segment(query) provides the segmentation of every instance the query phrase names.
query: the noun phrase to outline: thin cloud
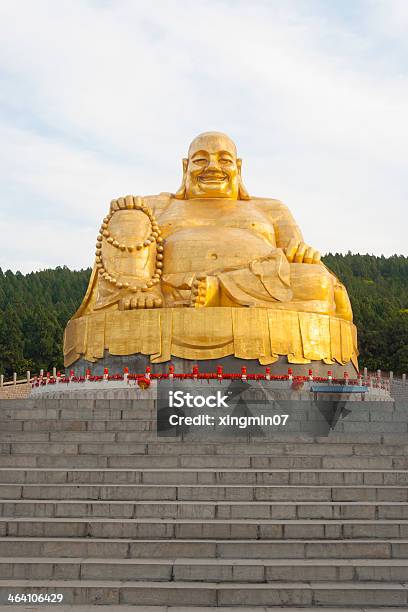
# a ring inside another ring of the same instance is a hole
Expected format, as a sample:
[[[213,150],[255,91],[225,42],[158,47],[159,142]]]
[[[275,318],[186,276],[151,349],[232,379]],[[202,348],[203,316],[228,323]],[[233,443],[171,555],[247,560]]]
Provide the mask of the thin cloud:
[[[403,227],[408,225],[406,180],[408,80],[406,70],[406,44],[390,5],[394,7],[400,23],[408,23],[406,2],[358,1],[351,16],[320,2],[183,2],[57,2],[39,0],[35,3],[3,1],[0,5],[0,68],[1,72],[0,161],[2,229],[7,228],[7,241],[1,252],[0,267],[25,271],[53,265],[89,266],[93,258],[93,237],[112,197],[131,193],[153,193],[176,190],[180,181],[181,163],[191,139],[199,132],[216,128],[234,137],[244,161],[244,179],[250,193],[284,199],[300,223],[307,241],[321,250],[384,253],[407,253]],[[30,248],[22,247],[20,239],[22,223],[30,224]]]

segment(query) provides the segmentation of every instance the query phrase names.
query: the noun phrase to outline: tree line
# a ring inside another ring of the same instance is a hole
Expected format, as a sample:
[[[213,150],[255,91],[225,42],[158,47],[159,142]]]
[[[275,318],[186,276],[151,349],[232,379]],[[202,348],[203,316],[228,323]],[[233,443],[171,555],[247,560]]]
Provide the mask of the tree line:
[[[49,372],[54,366],[63,370],[62,342],[65,325],[80,304],[85,293],[91,272],[90,268],[74,272],[65,266],[56,268],[25,274],[0,271],[0,372],[9,378],[14,371],[21,375],[27,370],[37,374],[41,368]],[[354,254],[328,254],[322,260],[337,275],[347,288],[351,301],[358,332],[360,356],[360,367],[366,366],[370,370],[392,370],[396,373],[408,372],[408,257],[395,255],[390,257]]]

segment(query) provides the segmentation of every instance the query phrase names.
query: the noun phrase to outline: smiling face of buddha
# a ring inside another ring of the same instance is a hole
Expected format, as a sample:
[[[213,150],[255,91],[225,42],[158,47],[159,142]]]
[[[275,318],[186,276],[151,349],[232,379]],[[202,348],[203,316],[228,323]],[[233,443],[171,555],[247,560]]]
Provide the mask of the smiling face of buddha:
[[[236,147],[230,138],[224,134],[217,132],[207,132],[194,139],[189,148],[188,159],[183,160],[184,170],[184,199],[219,198],[238,199],[240,190],[240,176],[241,160],[237,158]]]

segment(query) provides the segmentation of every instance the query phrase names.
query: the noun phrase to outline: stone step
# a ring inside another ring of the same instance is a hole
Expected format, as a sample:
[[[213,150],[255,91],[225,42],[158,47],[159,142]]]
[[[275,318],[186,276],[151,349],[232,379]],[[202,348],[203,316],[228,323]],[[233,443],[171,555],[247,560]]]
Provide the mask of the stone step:
[[[57,397],[48,397],[44,395],[32,395],[28,398],[24,400],[19,399],[7,401],[0,399],[0,407],[3,407],[10,403],[17,407],[27,404],[31,407],[57,404],[60,406],[71,405],[79,405],[83,407],[90,406],[102,407],[113,403],[132,407],[139,404],[147,404],[152,401],[150,393],[152,389],[148,391],[146,396],[141,393],[139,389],[135,387],[135,398],[119,398],[111,399],[91,397],[79,390],[73,393],[73,389],[69,389],[69,398],[65,395]],[[208,384],[215,389],[229,388],[231,381],[225,380],[220,383],[214,379],[209,382],[205,381],[201,381],[198,385],[207,388]],[[296,400],[279,400],[279,403],[291,402],[295,406],[301,406],[305,404],[312,407],[316,404],[312,401]],[[359,408],[362,412],[369,407],[372,408],[377,406],[379,401],[366,399],[363,405],[359,404]],[[392,410],[394,402],[391,400],[380,404]],[[326,399],[322,399],[318,401],[320,406],[330,405],[332,402]],[[274,383],[271,383],[271,390],[277,389]],[[62,392],[66,393],[65,386]],[[399,388],[405,388],[403,385]]]
[[[408,456],[348,456],[271,456],[201,455],[147,455],[143,454],[125,455],[74,455],[42,454],[36,455],[30,454],[28,447],[25,454],[0,454],[0,467],[73,468],[117,468],[121,469],[170,468],[227,469],[231,468],[250,469],[294,469],[298,468],[345,470],[404,470],[408,468]],[[54,450],[58,451],[57,443]],[[200,448],[196,446],[198,453]]]
[[[284,430],[267,430],[262,438],[249,434],[244,430],[236,430],[234,438],[228,433],[201,429],[191,429],[178,435],[158,436],[159,440],[168,443],[207,443],[210,439],[212,444],[230,443],[233,438],[236,442],[247,443],[274,442],[284,444],[295,444],[299,443],[314,444],[353,444],[403,445],[406,441],[406,433],[401,425],[408,426],[399,422],[387,423],[378,422],[369,424],[363,423],[364,427],[356,427],[355,423],[343,424],[344,432],[337,425],[335,431],[330,431],[327,425],[310,423],[306,425],[302,423],[296,424],[292,427],[286,426]],[[157,422],[152,419],[115,420],[103,419],[83,420],[71,419],[54,419],[10,420],[2,421],[1,431],[8,434],[49,433],[57,434],[65,431],[71,434],[78,432],[111,432],[128,434],[128,441],[133,441],[139,432],[157,432]],[[156,434],[152,441],[157,441]]]
[[[30,420],[2,420],[0,442],[23,442],[28,439],[30,433],[43,435],[36,440],[62,440],[62,434],[67,433],[67,440],[83,442],[118,440],[124,442],[144,441],[153,442],[161,441],[168,443],[208,443],[209,439],[211,444],[231,444],[231,435],[227,432],[200,429],[187,431],[176,436],[157,436],[157,422],[152,419],[112,420],[34,419]],[[237,442],[255,444],[269,442],[275,442],[279,444],[322,444],[381,445],[405,445],[407,434],[402,433],[408,423],[362,423],[363,427],[357,427],[355,423],[343,424],[343,432],[338,424],[335,432],[329,431],[326,424],[303,423],[285,426],[285,430],[267,430],[262,438],[247,434],[244,430],[236,431],[233,439]],[[118,434],[114,437],[90,435],[98,433],[104,434],[113,433]],[[307,426],[311,433],[305,431]]]
[[[102,431],[126,432],[147,431],[156,431],[156,422],[151,419],[113,420],[101,420],[97,419],[91,420],[86,420],[78,419],[41,419],[19,420],[15,419],[11,420],[0,420],[0,431],[5,432],[71,432]]]
[[[351,443],[344,443],[336,438],[336,442],[327,442],[327,438],[315,438],[315,442],[312,439],[305,443],[298,441],[292,443],[279,440],[271,441],[257,440],[253,439],[250,443],[233,441],[220,443],[216,442],[212,443],[204,442],[199,443],[200,455],[246,455],[255,456],[259,455],[276,456],[286,455],[291,456],[348,456],[352,455],[363,456],[393,456],[406,455],[408,451],[408,441],[404,444],[393,444],[363,443],[359,442]],[[184,442],[170,442],[160,441],[146,443],[146,454],[155,455],[162,454],[173,455],[187,454],[196,455],[198,443]]]
[[[213,501],[244,501],[263,502],[267,501],[312,502],[328,502],[333,505],[339,502],[348,502],[352,504],[375,502],[379,505],[383,502],[408,502],[408,488],[393,485],[373,487],[366,485],[355,486],[341,485],[332,487],[323,485],[248,485],[218,484],[211,485],[131,484],[31,484],[8,483],[0,485],[0,499],[17,499],[110,500],[153,500],[158,502],[171,500],[212,502]]]
[[[39,409],[53,408],[60,409],[78,409],[82,410],[91,409],[102,410],[113,406],[126,410],[145,410],[154,406],[155,399],[143,398],[128,398],[124,399],[120,398],[110,399],[102,398],[82,397],[77,393],[71,393],[70,397],[47,398],[46,396],[33,396],[23,400],[19,398],[8,400],[0,399],[0,410]],[[294,414],[306,412],[319,415],[333,409],[333,400],[320,398],[317,404],[312,397],[307,399],[283,399],[273,400],[269,403],[281,406],[290,406]],[[380,401],[366,399],[364,403],[357,402],[353,409],[357,418],[361,421],[368,414],[386,412],[392,414],[395,410],[406,407],[406,401],[397,404],[393,401]],[[215,384],[210,385],[218,389],[222,387],[227,388],[229,383]]]
[[[301,470],[227,469],[218,470],[181,468],[177,470],[165,468],[161,469],[147,468],[140,470],[106,468],[106,469],[60,469],[11,468],[0,468],[0,483],[31,484],[122,484],[194,484],[211,485],[215,484],[254,485],[322,485],[326,486],[343,485],[354,486],[359,485],[408,486],[408,470],[309,470],[305,469]]]
[[[197,456],[198,449],[201,455],[207,456],[222,457],[226,455],[245,458],[264,458],[269,460],[276,456],[298,457],[297,456],[333,458],[337,459],[355,457],[379,458],[384,457],[392,458],[401,456],[405,458],[408,453],[408,444],[382,444],[302,443],[290,443],[278,441],[272,442],[231,443],[185,442],[174,441],[127,442],[123,441],[113,442],[81,442],[41,441],[31,438],[29,442],[0,442],[0,454],[31,455],[39,455],[43,454],[52,455],[75,455],[79,454],[92,455],[127,455],[176,456],[180,458],[184,456]],[[43,436],[48,434],[36,433],[33,437]],[[49,435],[61,437],[61,432]],[[80,432],[76,435],[84,435],[88,432]],[[98,432],[89,432],[90,436]],[[117,432],[117,436],[126,435]],[[20,435],[17,431],[15,435]]]
[[[45,418],[43,413],[33,413],[27,418],[0,418],[0,431],[9,432],[23,432],[94,431],[119,431],[123,432],[150,431],[157,431],[157,422],[155,416],[143,417],[135,414],[132,418],[123,418],[119,415],[109,413],[101,414],[95,414],[93,418],[85,414],[60,413],[56,415],[55,412]],[[302,427],[302,433],[288,429],[280,431],[269,430],[268,437],[289,442],[313,442],[320,438],[326,443],[337,443],[341,441],[345,443],[382,443],[385,439],[392,443],[404,443],[402,432],[408,419],[408,410],[403,419],[385,422],[364,423],[364,428],[353,421],[347,424],[349,431],[327,431],[327,424],[318,422],[300,423],[295,427]],[[194,430],[187,433],[189,437],[194,436]],[[241,431],[241,435],[246,439],[246,433]],[[310,432],[304,431],[306,426],[310,428]],[[224,438],[226,442],[231,442],[230,438]],[[324,434],[318,434],[322,427]],[[108,418],[115,415],[119,418]],[[197,430],[196,435],[200,435]]]
[[[0,421],[15,420],[25,421],[44,420],[77,420],[81,421],[102,420],[147,420],[156,418],[156,409],[143,409],[143,408],[123,410],[119,407],[84,408],[72,407],[60,409],[57,405],[45,407],[36,407],[32,408],[28,407],[12,408],[13,407],[0,408]]]
[[[328,581],[369,582],[408,582],[408,559],[375,560],[353,559],[296,560],[292,559],[219,559],[197,558],[159,559],[155,558],[113,559],[42,557],[24,558],[11,556],[0,558],[0,574],[2,579],[65,580],[99,580],[103,575],[103,580],[153,581],[212,582],[244,582],[258,583]]]
[[[2,483],[0,487],[0,499],[41,499],[124,500],[153,500],[158,502],[167,500],[192,501],[267,501],[354,502],[382,501],[391,502],[408,502],[408,487],[394,486],[375,486],[363,485],[355,486],[341,485],[337,486],[313,485],[242,485],[224,484],[204,485],[140,484],[57,484],[38,484]]]
[[[56,580],[10,580],[0,580],[0,600],[4,601],[10,593],[33,592],[64,594],[64,604],[97,604],[178,605],[189,606],[204,605],[213,607],[234,605],[245,606],[322,606],[365,605],[406,607],[408,600],[408,587],[402,583],[362,582],[328,582],[292,583],[278,582],[266,584],[248,583],[223,583],[140,581]]]
[[[97,433],[106,434],[111,433],[121,434],[117,439],[121,441],[138,441],[138,437],[147,432],[155,433],[150,441],[155,442],[160,441],[169,444],[191,442],[193,438],[200,443],[220,444],[220,439],[227,444],[231,444],[231,437],[218,433],[216,438],[214,432],[196,435],[191,431],[181,435],[158,438],[156,421],[152,420],[80,420],[34,419],[32,420],[12,420],[0,421],[0,442],[13,442],[24,441],[30,438],[31,433],[38,435],[37,441],[50,440],[62,441],[62,434],[66,433],[68,441],[109,441],[116,438],[101,435],[98,439]],[[389,434],[382,432],[377,434],[369,433],[333,433],[323,436],[318,435],[312,426],[312,433],[290,433],[286,430],[279,432],[269,432],[267,438],[261,438],[251,437],[251,443],[255,444],[260,443],[271,442],[270,438],[280,444],[351,444],[401,445],[406,444],[406,437],[401,432],[400,426],[396,424],[396,432]],[[235,436],[235,444],[246,440],[246,434],[242,433],[241,437]]]
[[[71,411],[75,414],[104,415],[108,413],[119,414],[123,414],[131,416],[147,417],[154,416],[156,412],[154,400],[148,400],[138,399],[132,400],[110,399],[72,399],[68,398],[62,399],[39,399],[17,400],[11,400],[5,401],[0,399],[0,418],[26,418],[30,418],[30,414],[50,412],[52,415],[54,410],[57,415]],[[388,410],[392,412],[392,405]]]
[[[5,401],[0,398],[0,416],[11,412],[16,413],[22,410],[39,411],[37,410],[79,411],[84,412],[89,411],[102,412],[113,408],[124,412],[141,413],[151,411],[155,405],[155,399],[102,399],[80,398],[76,395],[69,398],[29,398],[24,401],[13,400]],[[396,412],[405,412],[408,404],[406,393],[404,401],[376,401],[365,400],[364,405],[360,402],[352,402],[352,413],[342,414],[343,418],[358,422],[376,420],[376,418],[391,421]],[[305,417],[309,420],[322,420],[333,413],[333,399],[320,399],[317,403],[311,398],[304,398],[299,400],[277,399],[270,401],[269,405],[274,408],[287,409],[293,419]],[[396,399],[403,398],[403,394],[397,394]]]
[[[37,432],[24,431],[20,432],[0,432],[0,443],[8,442],[12,443],[17,442],[29,443],[40,442],[100,442],[98,443],[120,441],[122,440],[116,439],[116,435],[121,435],[114,432],[90,432],[86,431],[82,432]]]
[[[335,431],[331,431],[326,423],[316,422],[304,423],[300,421],[285,425],[285,429],[266,429],[261,438],[242,429],[234,429],[234,439],[245,443],[272,442],[294,444],[300,443],[335,444],[341,443],[348,444],[393,444],[400,445],[405,443],[408,426],[407,422],[393,422],[357,423],[353,422],[337,424]],[[150,441],[156,441],[157,422],[153,419],[135,419],[123,420],[111,419],[75,420],[71,414],[69,419],[50,419],[46,421],[38,419],[16,421],[8,419],[2,431],[12,434],[26,434],[30,432],[49,433],[57,433],[65,431],[70,433],[81,432],[112,432],[128,434],[128,441],[133,441],[143,432],[151,432],[155,434]],[[187,430],[177,435],[159,435],[160,441],[183,443],[206,442],[210,439],[212,444],[231,443],[231,436],[229,431],[215,430],[210,427]]]
[[[125,604],[120,605],[109,604],[109,612],[212,612],[215,607],[201,606],[194,606],[193,610],[190,606],[128,606]],[[294,606],[287,607],[251,606],[217,606],[217,610],[221,612],[277,612],[277,610],[288,612],[305,612],[306,608],[292,607]],[[380,606],[382,608],[368,606],[348,607],[338,606],[334,607],[319,606],[319,612],[394,612],[399,609]],[[47,604],[46,612],[88,612],[95,607],[88,604],[84,606],[76,605],[74,609],[71,605],[58,604],[55,606],[52,604]],[[29,609],[44,612],[44,605],[31,603]],[[27,612],[27,606],[21,606],[13,604],[13,611],[20,612]],[[0,605],[0,612],[10,612],[10,607]],[[108,606],[101,606],[97,608],[95,612],[103,612]]]
[[[329,559],[408,559],[408,538],[391,539],[372,539],[362,538],[350,540],[322,539],[270,540],[232,539],[228,540],[216,539],[201,539],[181,538],[170,540],[149,538],[133,539],[128,538],[70,537],[59,537],[54,535],[49,537],[31,536],[18,537],[10,536],[0,538],[0,555],[4,557],[86,557],[107,559],[142,558],[179,558],[270,559],[314,559],[318,560]]]
[[[56,410],[46,411],[34,409],[32,411],[13,414],[9,411],[5,418],[0,412],[0,432],[61,432],[110,431],[128,433],[147,431],[157,432],[157,421],[155,412],[140,413],[136,410],[131,412],[107,410],[98,411],[66,410]],[[283,431],[268,429],[267,438],[272,438],[282,442],[295,443],[315,443],[388,444],[406,444],[406,433],[408,418],[408,409],[394,413],[393,417],[388,417],[382,412],[372,418],[371,422],[363,421],[359,422],[352,419],[336,425],[336,431],[328,430],[326,421],[304,421],[304,416],[299,422],[291,421],[292,427],[286,426]],[[186,439],[206,437],[208,441],[207,430],[201,429],[191,430],[185,434]],[[221,432],[216,433],[228,444],[232,438],[223,436]],[[247,435],[242,429],[240,433],[245,443]],[[177,440],[177,438],[162,438],[168,441]],[[214,444],[215,432],[211,431]],[[266,441],[263,437],[258,441]],[[257,440],[256,436],[250,439]]]
[[[321,455],[336,456],[365,455],[371,456],[404,455],[408,448],[407,438],[403,435],[376,436],[375,440],[363,441],[360,435],[352,436],[352,440],[340,434],[335,434],[331,437],[324,437],[287,434],[282,434],[277,438],[270,440],[263,438],[253,438],[249,441],[230,436],[228,440],[185,440],[175,437],[157,437],[143,444],[145,453],[154,455],[163,454],[170,455],[189,454],[197,454],[197,445],[201,455],[236,455],[241,454],[253,456],[261,455],[276,456]],[[119,436],[122,443],[127,442],[124,438],[126,433],[130,438],[128,442],[135,442],[139,434],[144,432],[132,431],[128,432],[124,431],[98,431],[44,432],[13,431],[2,433],[2,444],[6,447],[10,440],[16,444],[20,441],[28,440],[40,449],[40,443],[48,440],[60,442],[65,432],[69,442],[77,442],[82,446],[89,446],[92,452],[97,451],[104,455],[104,447],[114,447],[114,444],[103,444],[104,439],[115,434]],[[90,444],[80,444],[83,438],[89,438]]]
[[[28,413],[24,412],[15,414],[0,415],[0,432],[16,432],[103,431],[128,432],[156,431],[157,427],[156,414],[152,412],[148,414],[136,412],[127,413],[110,410],[90,411],[54,410],[45,412],[34,409]],[[329,430],[326,421],[304,421],[304,417],[298,421],[291,421],[292,427],[287,426],[282,430],[269,429],[266,437],[289,443],[300,442],[368,444],[396,443],[401,444],[406,443],[406,431],[408,419],[408,410],[396,412],[388,421],[382,412],[369,422],[365,421],[358,422],[352,419],[336,425],[336,431]],[[208,430],[200,429],[193,429],[185,433],[186,438],[206,436],[209,440]],[[231,443],[231,438],[224,436],[219,430],[216,435],[222,436],[226,443]],[[241,429],[238,433],[246,442],[247,433]],[[211,430],[213,444],[215,432]],[[176,438],[161,438],[170,441]],[[266,441],[263,437],[258,441]],[[235,442],[240,440],[235,436]]]
[[[135,519],[102,517],[57,518],[39,517],[0,517],[0,536],[34,537],[74,537],[123,538],[202,539],[213,538],[234,539],[264,539],[268,540],[283,539],[349,539],[359,538],[378,539],[408,538],[408,521],[375,520],[307,519],[284,520],[274,519],[184,519],[137,518]]]
[[[200,501],[139,501],[95,500],[33,499],[0,499],[0,516],[19,517],[80,518],[106,517],[115,518],[206,519],[275,519],[288,521],[304,519],[363,520],[381,520],[385,521],[408,520],[408,504],[397,502],[347,502],[343,503],[321,502],[268,502]]]

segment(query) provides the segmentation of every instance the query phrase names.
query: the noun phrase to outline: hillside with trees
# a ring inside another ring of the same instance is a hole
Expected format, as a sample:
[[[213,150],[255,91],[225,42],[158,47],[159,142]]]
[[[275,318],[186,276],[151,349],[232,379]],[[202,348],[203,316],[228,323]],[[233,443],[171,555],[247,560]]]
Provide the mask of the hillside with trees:
[[[391,370],[397,373],[408,372],[408,257],[394,255],[388,258],[347,253],[346,255],[330,254],[324,257],[324,262],[344,283],[347,288],[352,304],[355,323],[358,329],[359,359],[360,367],[365,366],[372,371],[378,369]]]
[[[91,270],[70,271],[67,267],[52,269],[25,274],[0,271],[0,372],[10,377],[14,371],[23,375],[27,369],[36,374],[41,369],[48,371],[54,366],[63,370],[62,343],[63,331],[66,323],[78,307],[86,290]],[[392,370],[396,373],[408,372],[408,257],[401,256],[381,257],[350,254],[329,254],[324,257],[324,262],[346,285],[352,302],[354,317],[359,333],[360,367],[365,366],[372,370]]]

